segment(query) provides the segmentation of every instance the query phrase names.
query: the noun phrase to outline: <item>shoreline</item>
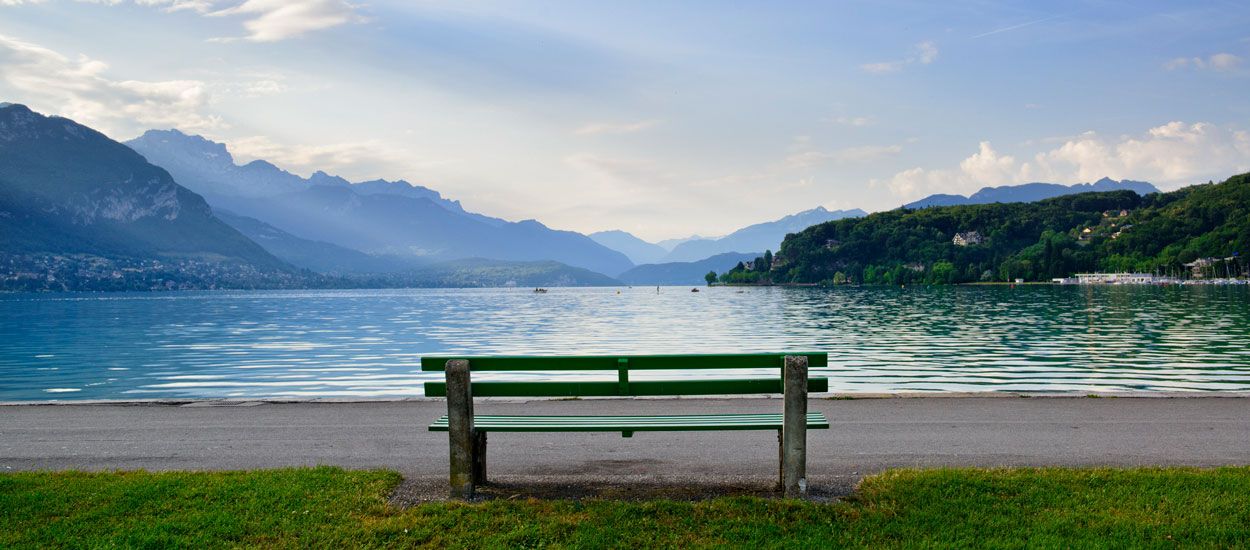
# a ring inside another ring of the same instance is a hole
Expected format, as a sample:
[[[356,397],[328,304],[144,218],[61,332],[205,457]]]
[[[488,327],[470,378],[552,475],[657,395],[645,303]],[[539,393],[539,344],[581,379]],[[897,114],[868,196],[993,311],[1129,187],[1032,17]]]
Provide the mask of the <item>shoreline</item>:
[[[1142,391],[1122,392],[987,392],[881,392],[849,393],[837,392],[809,394],[809,401],[917,399],[1201,399],[1250,399],[1250,391],[1188,392],[1146,392]],[[421,403],[446,401],[441,397],[414,396],[410,397],[320,397],[298,398],[274,397],[239,398],[190,398],[0,401],[0,407],[75,406],[164,407],[242,407],[272,404],[316,404]],[[747,394],[741,395],[641,396],[625,397],[608,396],[571,398],[565,397],[476,397],[474,401],[491,403],[559,402],[564,401],[673,401],[742,399],[747,400],[782,400],[779,396],[768,394]]]

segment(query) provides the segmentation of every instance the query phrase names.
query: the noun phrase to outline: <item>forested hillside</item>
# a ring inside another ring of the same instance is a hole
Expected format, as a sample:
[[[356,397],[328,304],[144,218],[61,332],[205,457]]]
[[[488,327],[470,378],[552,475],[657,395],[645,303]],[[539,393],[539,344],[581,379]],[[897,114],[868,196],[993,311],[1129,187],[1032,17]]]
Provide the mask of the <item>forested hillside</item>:
[[[1030,203],[992,204],[896,210],[821,224],[787,237],[767,278],[775,282],[811,283],[847,280],[871,284],[954,283],[1016,279],[1045,280],[1084,271],[1180,272],[1182,264],[1204,257],[1230,258],[1250,249],[1250,174],[1241,174],[1218,184],[1197,185],[1172,192],[1141,196],[1128,191],[1071,195]],[[964,242],[955,243],[958,234]]]

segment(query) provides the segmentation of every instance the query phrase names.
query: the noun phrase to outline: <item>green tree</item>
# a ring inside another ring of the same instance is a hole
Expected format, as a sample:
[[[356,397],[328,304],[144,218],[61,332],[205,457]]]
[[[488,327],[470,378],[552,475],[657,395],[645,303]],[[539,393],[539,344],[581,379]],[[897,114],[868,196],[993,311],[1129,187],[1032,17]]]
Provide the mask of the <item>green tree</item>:
[[[951,284],[956,282],[957,271],[952,263],[948,261],[939,261],[932,266],[928,282],[936,284]]]
[[[717,280],[718,276],[715,271],[709,271],[705,276],[705,280],[708,286],[710,286]]]

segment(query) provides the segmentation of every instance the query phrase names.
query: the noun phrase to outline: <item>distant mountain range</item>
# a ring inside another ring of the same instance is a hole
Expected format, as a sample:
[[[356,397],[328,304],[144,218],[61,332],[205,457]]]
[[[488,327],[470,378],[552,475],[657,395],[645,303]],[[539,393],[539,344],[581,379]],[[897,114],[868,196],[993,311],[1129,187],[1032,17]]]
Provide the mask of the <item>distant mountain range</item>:
[[[583,268],[572,267],[555,261],[517,262],[476,258],[470,258],[436,263],[405,272],[351,276],[350,280],[367,287],[458,287],[462,288],[483,287],[556,287],[608,286],[621,286],[621,281]]]
[[[623,253],[635,264],[641,265],[654,263],[661,260],[668,254],[669,250],[659,245],[645,241],[627,232],[619,230],[611,230],[592,233],[587,236],[604,246]]]
[[[153,165],[126,146],[69,119],[40,115],[19,104],[0,106],[0,236],[0,247],[10,280],[0,287],[78,289],[78,278],[107,281],[107,288],[270,286],[297,283],[304,277],[295,269],[214,216],[205,199],[177,183],[164,169]]]
[[[553,261],[519,262],[476,258],[434,262],[411,256],[373,255],[325,242],[299,238],[261,221],[222,210],[214,210],[218,217],[283,260],[334,277],[334,286],[389,287],[490,287],[607,286],[620,285],[620,281],[599,273]]]
[[[651,243],[623,231],[605,231],[589,235],[550,229],[535,220],[515,222],[471,212],[432,189],[402,181],[373,180],[355,183],[320,171],[305,179],[261,159],[239,166],[223,144],[174,130],[150,131],[124,145],[71,120],[40,115],[21,105],[0,104],[0,290],[95,290],[351,286],[536,286],[701,284],[708,270],[720,273],[767,250],[778,251],[785,236],[837,220],[866,217],[865,211],[815,209],[743,228],[720,238],[691,237]],[[971,196],[935,195],[906,205],[907,209],[951,205],[1028,202],[1077,193],[1113,191],[1132,197],[1159,192],[1149,182],[1103,180],[1070,186],[1042,183],[984,188]],[[846,246],[838,236],[821,246]]]
[[[617,276],[622,282],[633,285],[705,285],[705,275],[710,271],[721,273],[732,269],[737,263],[751,261],[762,253],[743,253],[731,252],[716,255],[696,262],[675,262],[639,265]]]
[[[696,261],[720,254],[754,250],[777,250],[787,234],[801,231],[811,226],[830,221],[847,218],[861,217],[867,215],[865,211],[858,209],[829,211],[821,206],[773,221],[747,226],[721,238],[713,239],[693,239],[678,244],[663,258],[663,262],[687,262]]]
[[[655,242],[655,244],[667,251],[673,250],[676,246],[689,241],[707,239],[714,239],[717,237],[706,237],[695,234],[687,237],[667,239]]]
[[[326,275],[341,276],[364,273],[391,273],[407,271],[426,266],[430,262],[409,256],[403,257],[388,255],[371,255],[352,249],[325,242],[299,238],[257,219],[239,215],[225,210],[215,209],[214,215],[283,261]]]
[[[475,257],[512,261],[552,260],[602,273],[618,274],[634,265],[624,254],[608,248],[577,232],[553,230],[534,220],[511,222],[465,211],[458,202],[443,198],[437,191],[403,181],[378,180],[355,183],[319,171],[306,180],[261,160],[239,166],[222,144],[174,130],[151,131],[127,143],[153,163],[168,169],[175,179],[202,194],[216,208],[260,221],[289,235],[309,241],[318,241],[376,256],[387,256],[432,262]],[[373,270],[374,264],[367,261],[354,270],[360,272]]]
[[[1133,191],[1140,195],[1160,192],[1155,186],[1146,182],[1127,180],[1117,181],[1105,177],[1093,183],[1082,183],[1071,185],[1048,183],[1031,183],[1009,186],[985,187],[970,196],[946,194],[934,194],[914,202],[906,204],[902,208],[913,209],[940,206],[951,206],[973,204],[1032,202],[1065,195],[1089,192],[1101,192],[1123,190]]]

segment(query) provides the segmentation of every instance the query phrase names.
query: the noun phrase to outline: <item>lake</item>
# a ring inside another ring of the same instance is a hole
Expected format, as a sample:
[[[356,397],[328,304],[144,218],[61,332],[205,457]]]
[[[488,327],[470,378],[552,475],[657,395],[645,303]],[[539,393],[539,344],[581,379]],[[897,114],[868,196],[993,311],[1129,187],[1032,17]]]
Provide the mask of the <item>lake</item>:
[[[526,289],[448,289],[0,295],[0,401],[114,399],[378,397],[420,396],[421,382],[442,376],[419,372],[422,354],[615,354],[788,351],[828,351],[831,365],[812,374],[829,377],[832,392],[984,392],[1250,391],[1250,289],[1244,287],[1094,287],[1029,285],[895,288],[710,288],[693,294],[688,287],[555,288],[542,295]],[[679,375],[663,372],[634,375],[635,380]],[[513,378],[536,378],[536,374],[516,373]]]

